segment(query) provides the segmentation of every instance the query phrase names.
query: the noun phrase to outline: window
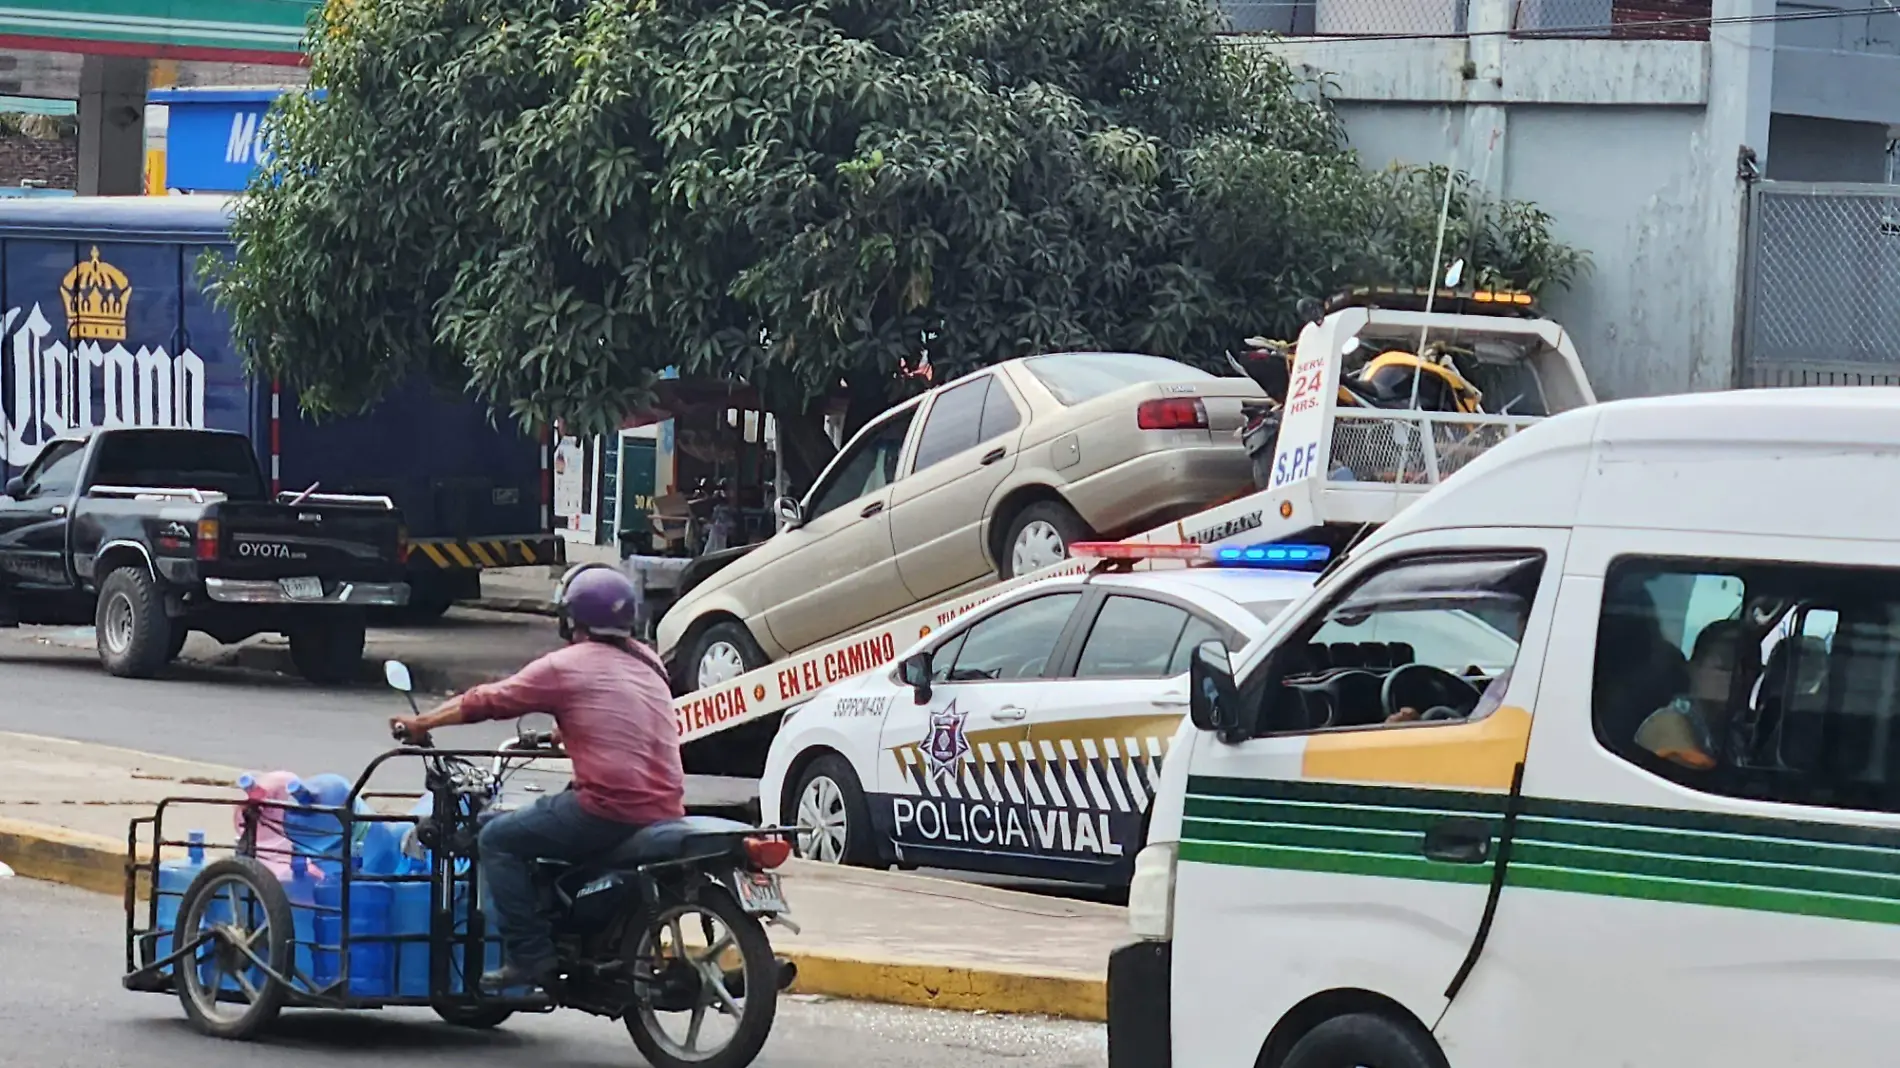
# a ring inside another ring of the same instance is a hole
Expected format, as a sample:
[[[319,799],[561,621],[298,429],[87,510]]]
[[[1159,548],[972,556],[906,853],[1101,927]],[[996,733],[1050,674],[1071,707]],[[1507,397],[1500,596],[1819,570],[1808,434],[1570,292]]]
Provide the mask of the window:
[[[1270,682],[1259,730],[1265,733],[1371,726],[1415,722],[1460,722],[1493,710],[1511,672],[1543,569],[1542,555],[1506,554],[1423,556],[1397,561],[1365,577],[1297,631],[1270,660]]]
[[[265,493],[257,463],[248,440],[235,434],[200,434],[162,430],[140,431],[121,430],[105,436],[100,443],[94,478],[95,484],[168,488],[192,488],[222,492],[236,499],[262,499]]]
[[[859,438],[835,464],[812,497],[813,505],[808,509],[807,522],[882,488],[894,481],[898,460],[915,411],[913,407],[897,414]]]
[[[1900,811],[1900,571],[1767,563],[1624,558],[1612,565],[1606,583],[1597,641],[1593,709],[1597,737],[1612,752],[1665,777],[1703,791],[1759,800],[1878,811]]]
[[[1186,382],[1215,380],[1215,376],[1195,367],[1158,356],[1121,353],[1069,353],[1030,357],[1023,365],[1064,406],[1073,406],[1136,385],[1155,382]]]
[[[1176,643],[1166,673],[1171,677],[1185,673],[1189,670],[1195,650],[1209,640],[1227,640],[1220,629],[1212,623],[1198,617],[1191,617]],[[1237,648],[1237,644],[1230,643],[1230,652]]]
[[[1018,428],[1021,422],[1019,413],[1005,386],[1000,382],[992,382],[986,394],[981,419],[979,441],[988,441]]]
[[[918,445],[913,471],[921,471],[941,461],[978,445],[983,406],[993,378],[984,376],[947,389],[933,400]]]
[[[1080,594],[1071,592],[1044,596],[1010,606],[968,628],[950,671],[943,678],[947,682],[997,681],[1040,677],[1053,653]]]
[[[1105,599],[1086,638],[1075,672],[1076,678],[1126,678],[1137,679],[1166,677],[1180,636],[1189,621],[1189,612],[1172,605],[1136,597],[1116,595]]]
[[[49,446],[25,476],[26,486],[25,497],[69,497],[77,488],[84,459],[84,445],[74,442],[60,442]]]

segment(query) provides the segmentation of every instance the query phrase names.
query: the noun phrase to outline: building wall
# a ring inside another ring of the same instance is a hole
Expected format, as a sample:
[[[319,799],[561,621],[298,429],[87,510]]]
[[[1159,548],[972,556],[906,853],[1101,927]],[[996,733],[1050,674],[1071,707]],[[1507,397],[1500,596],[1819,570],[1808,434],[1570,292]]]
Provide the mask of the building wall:
[[[46,188],[71,190],[77,188],[78,145],[74,139],[39,139],[15,135],[0,137],[0,186],[13,187],[29,182],[43,183]]]

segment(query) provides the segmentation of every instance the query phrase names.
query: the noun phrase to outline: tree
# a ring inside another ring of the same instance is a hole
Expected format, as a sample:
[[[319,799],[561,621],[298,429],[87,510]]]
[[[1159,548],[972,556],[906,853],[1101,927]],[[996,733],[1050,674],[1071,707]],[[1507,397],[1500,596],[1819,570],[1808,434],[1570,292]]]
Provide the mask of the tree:
[[[338,0],[311,34],[312,80],[324,93],[285,100],[270,127],[272,156],[236,212],[239,258],[217,287],[254,359],[319,410],[359,409],[417,372],[465,386],[521,418],[607,426],[650,399],[658,372],[737,377],[758,387],[782,419],[844,384],[860,420],[903,389],[893,372],[925,355],[944,374],[1039,350],[1092,347],[1154,351],[1209,365],[1245,336],[1293,329],[1297,301],[1359,282],[1426,280],[1447,175],[1441,170],[1364,171],[1322,95],[1275,57],[1219,43],[1214,12],[1197,0]],[[1528,204],[1485,205],[1469,181],[1455,176],[1447,249],[1470,259],[1473,277],[1561,287],[1585,261],[1549,238],[1549,219]]]

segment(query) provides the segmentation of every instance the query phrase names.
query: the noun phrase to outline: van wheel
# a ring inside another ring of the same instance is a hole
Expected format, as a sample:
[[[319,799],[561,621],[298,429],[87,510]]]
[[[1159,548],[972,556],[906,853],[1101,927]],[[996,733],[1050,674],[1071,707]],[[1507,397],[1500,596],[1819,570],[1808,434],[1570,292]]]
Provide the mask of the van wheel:
[[[687,656],[678,663],[683,693],[690,693],[720,684],[763,666],[769,661],[744,625],[733,621],[724,621],[707,628],[692,644]]]
[[[310,682],[322,685],[332,685],[355,681],[360,673],[366,641],[366,625],[363,617],[356,613],[327,613],[335,617],[300,627],[289,634],[290,651],[293,663],[300,675]]]
[[[796,840],[800,857],[822,863],[864,867],[875,864],[876,852],[871,839],[869,810],[857,774],[844,758],[827,754],[812,762],[801,774],[782,809],[797,829]]]
[[[1449,1068],[1447,1060],[1430,1035],[1416,1025],[1398,1022],[1379,1014],[1360,1013],[1331,1018],[1313,1028],[1292,1047],[1280,1068]]]
[[[163,597],[152,575],[142,567],[134,566],[113,570],[101,584],[95,612],[96,645],[102,665],[111,675],[128,678],[150,678],[168,662],[174,625],[164,612]]]
[[[1004,580],[1033,573],[1067,560],[1070,546],[1076,542],[1089,540],[1092,534],[1087,525],[1076,512],[1063,502],[1046,500],[1032,503],[1018,513],[1011,522],[1001,543],[997,560],[998,576]]]

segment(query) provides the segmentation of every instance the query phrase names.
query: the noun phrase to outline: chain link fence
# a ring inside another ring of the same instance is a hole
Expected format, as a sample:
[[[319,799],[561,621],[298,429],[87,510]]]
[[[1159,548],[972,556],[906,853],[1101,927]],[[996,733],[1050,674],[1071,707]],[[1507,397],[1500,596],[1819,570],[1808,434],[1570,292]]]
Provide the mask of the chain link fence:
[[[1736,384],[1746,387],[1821,385],[1900,385],[1900,187],[1860,184],[1763,182],[1752,187],[1745,250],[1743,343]]]
[[[1231,32],[1239,34],[1275,34],[1288,37],[1387,35],[1433,37],[1464,34],[1470,31],[1470,0],[1220,0],[1219,7]],[[1631,39],[1707,39],[1711,0],[1513,0],[1510,26],[1514,35],[1532,37]]]

